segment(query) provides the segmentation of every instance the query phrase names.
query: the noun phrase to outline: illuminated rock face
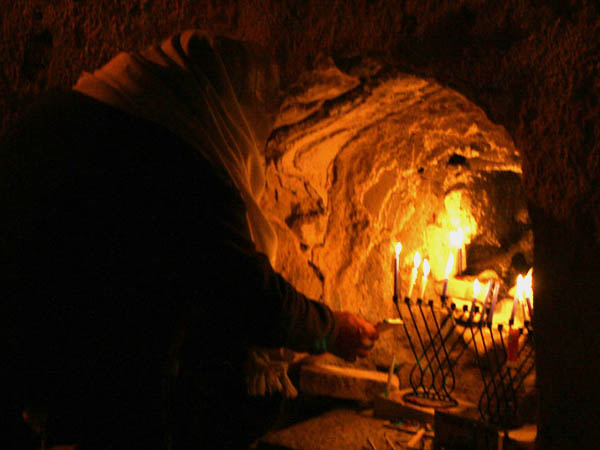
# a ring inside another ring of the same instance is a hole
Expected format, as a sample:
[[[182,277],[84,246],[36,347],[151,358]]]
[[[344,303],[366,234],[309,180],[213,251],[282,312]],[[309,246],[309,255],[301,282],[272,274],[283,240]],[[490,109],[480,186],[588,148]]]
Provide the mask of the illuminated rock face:
[[[330,61],[322,61],[318,69],[304,77],[283,106],[278,125],[267,146],[267,188],[263,203],[276,224],[279,236],[279,250],[276,268],[302,291],[334,308],[352,311],[374,322],[396,315],[392,300],[393,283],[392,270],[394,245],[398,240],[404,245],[400,258],[401,294],[407,295],[415,250],[430,260],[431,272],[425,298],[438,298],[449,251],[449,232],[459,227],[465,232],[467,257],[466,275],[477,275],[489,268],[504,280],[503,295],[518,273],[525,273],[532,260],[532,238],[521,186],[519,154],[505,130],[489,121],[481,110],[461,95],[434,82],[400,72],[371,60],[364,60],[341,70]],[[366,364],[387,366],[405,339],[402,330],[383,335]],[[399,356],[401,363],[412,364],[412,357],[405,342]],[[414,290],[413,299],[421,289],[420,280]]]

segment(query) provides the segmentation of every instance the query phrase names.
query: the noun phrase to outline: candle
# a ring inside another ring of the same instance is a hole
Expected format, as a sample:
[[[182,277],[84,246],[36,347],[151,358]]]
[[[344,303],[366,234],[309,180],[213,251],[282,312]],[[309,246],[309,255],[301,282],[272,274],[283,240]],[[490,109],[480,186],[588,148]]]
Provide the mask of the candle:
[[[400,289],[398,276],[399,270],[399,255],[402,249],[402,244],[398,241],[395,246],[394,267],[394,297],[396,300],[399,296],[399,289]]]
[[[385,393],[386,395],[387,396],[391,390],[392,384],[392,379],[395,369],[396,362],[395,355],[393,355],[392,363],[389,368],[386,387]]]
[[[446,267],[445,272],[444,282],[441,296],[443,297],[447,296],[446,295],[447,288],[449,276],[452,270],[454,263],[454,257],[452,253],[452,251],[449,255]]]
[[[508,336],[507,355],[507,366],[511,367],[515,367],[518,361],[519,349],[519,344],[520,330],[515,328],[516,329],[510,328]]]
[[[533,296],[532,285],[532,267],[528,272],[525,278],[524,282],[524,286],[525,296],[527,304],[529,315],[530,320],[533,321],[533,308],[531,300]]]
[[[472,317],[473,316],[476,304],[477,298],[479,294],[481,289],[481,285],[477,279],[474,280],[472,291],[473,289],[473,296],[471,308],[470,317]]]
[[[407,298],[411,299],[412,291],[413,290],[417,277],[419,264],[420,266],[421,258],[419,252],[417,251],[414,256],[414,266],[412,270],[412,275],[408,293]]]
[[[424,259],[423,264],[423,274],[421,288],[421,294],[419,298],[424,299],[425,291],[427,283],[428,276],[430,272],[430,265],[427,259]]]
[[[494,311],[496,304],[500,286],[500,282],[496,282],[498,283],[495,283],[490,310],[490,313],[488,319],[488,325],[491,326],[492,324],[493,317]]]
[[[521,296],[522,298],[523,292],[523,277],[520,273],[517,278],[517,282],[514,299],[513,301],[513,305],[509,322],[512,325],[514,322],[514,318],[518,301]]]
[[[493,284],[493,280],[489,280],[487,286],[486,293],[483,302],[482,313],[482,318],[484,313],[485,314],[489,299],[491,295]]]
[[[456,262],[457,274],[460,275],[466,268],[466,255],[464,251],[464,236],[463,231],[461,227],[459,227],[458,230],[452,231],[449,234],[450,240],[450,244],[456,253]]]

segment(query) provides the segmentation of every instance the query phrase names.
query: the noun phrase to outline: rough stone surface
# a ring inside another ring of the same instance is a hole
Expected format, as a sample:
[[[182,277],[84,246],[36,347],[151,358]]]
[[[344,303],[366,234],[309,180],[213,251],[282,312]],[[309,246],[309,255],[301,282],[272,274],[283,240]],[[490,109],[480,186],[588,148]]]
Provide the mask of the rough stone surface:
[[[388,389],[388,374],[371,370],[363,370],[327,365],[303,365],[300,371],[299,389],[302,393],[314,395],[367,402],[372,402],[376,396]],[[389,385],[390,390],[399,388],[397,376],[392,376]]]
[[[360,450],[373,448],[380,449],[390,448],[390,441],[395,448],[404,448],[414,434],[408,433],[385,427],[387,421],[373,417],[371,411],[356,411],[339,409],[331,411],[313,419],[300,423],[285,429],[270,433],[261,439],[258,448],[263,450],[276,449],[310,449],[319,450],[352,449]],[[428,437],[423,440],[424,449],[433,449],[433,440]]]
[[[478,273],[485,269],[494,269],[509,283],[516,273],[509,262],[517,251],[524,252],[525,266],[533,260],[529,222],[520,182],[520,159],[511,139],[502,128],[490,122],[482,111],[459,94],[430,81],[378,66],[368,78],[349,85],[348,90],[329,100],[308,119],[300,115],[294,125],[287,116],[285,127],[276,129],[268,145],[268,185],[263,205],[277,223],[286,225],[295,239],[280,227],[282,257],[278,258],[278,269],[287,275],[289,265],[297,264],[284,256],[293,253],[288,246],[300,249],[306,262],[323,286],[323,300],[335,307],[369,311],[370,319],[392,314],[389,299],[392,288],[392,256],[395,241],[403,243],[400,268],[403,293],[407,293],[414,252],[419,251],[432,265],[426,298],[435,297],[450,251],[448,233],[460,227],[465,231],[469,272]],[[338,71],[338,76],[314,80],[322,93],[328,81],[332,92],[349,76]],[[312,86],[305,86],[304,102],[313,103],[308,95]],[[365,77],[368,65],[353,68]],[[336,73],[334,66],[327,73]]]
[[[492,121],[505,127],[522,155],[524,187],[534,231],[534,258],[540,404],[538,448],[596,448],[600,437],[598,405],[600,394],[594,374],[600,371],[599,317],[597,297],[600,268],[600,197],[598,187],[600,172],[600,82],[600,13],[598,1],[582,0],[532,2],[521,0],[498,2],[464,0],[453,2],[410,0],[360,0],[353,2],[246,0],[216,2],[205,0],[144,0],[128,2],[109,0],[86,2],[75,0],[16,0],[2,4],[0,54],[0,112],[3,129],[22,113],[33,96],[45,88],[71,85],[82,70],[93,70],[121,49],[139,49],[177,30],[194,26],[253,40],[266,45],[282,63],[284,79],[290,80],[310,67],[318,54],[352,56],[378,52],[403,65],[405,72],[433,79],[460,92],[485,111]],[[327,295],[318,288],[319,272],[313,271],[303,282],[303,288],[314,285],[314,295]],[[305,263],[297,263],[298,274],[306,274]],[[387,241],[380,255],[390,252]],[[301,247],[293,252],[303,255]]]

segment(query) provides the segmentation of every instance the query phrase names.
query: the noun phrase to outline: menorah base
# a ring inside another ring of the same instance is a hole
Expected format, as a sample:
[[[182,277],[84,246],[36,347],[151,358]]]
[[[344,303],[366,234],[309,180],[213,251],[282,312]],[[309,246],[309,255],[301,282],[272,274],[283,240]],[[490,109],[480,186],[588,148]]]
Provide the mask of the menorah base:
[[[432,398],[417,394],[411,391],[403,396],[403,400],[408,403],[418,406],[427,408],[440,409],[445,409],[458,406],[458,401],[453,398]]]
[[[386,419],[393,421],[404,420],[402,421],[411,420],[433,424],[436,409],[440,409],[440,406],[431,406],[419,404],[408,401],[414,393],[412,389],[405,389],[390,392],[387,396],[383,394],[376,396],[374,402],[374,416],[379,418]],[[446,405],[441,409],[450,414],[454,414],[476,418],[480,416],[477,405],[457,397],[455,405]]]

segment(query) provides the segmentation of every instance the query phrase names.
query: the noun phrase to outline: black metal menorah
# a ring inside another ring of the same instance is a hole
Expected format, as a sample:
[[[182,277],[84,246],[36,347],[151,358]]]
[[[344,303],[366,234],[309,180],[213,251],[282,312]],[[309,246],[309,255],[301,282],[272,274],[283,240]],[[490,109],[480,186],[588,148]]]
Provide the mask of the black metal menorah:
[[[447,408],[459,404],[452,394],[456,386],[455,366],[472,343],[484,386],[478,403],[479,411],[483,422],[505,429],[511,428],[515,424],[518,404],[517,395],[526,378],[534,370],[533,326],[527,321],[524,328],[514,329],[511,322],[508,332],[501,324],[493,330],[489,307],[481,311],[474,301],[470,309],[467,305],[460,309],[453,303],[448,306],[447,297],[441,296],[441,306],[435,306],[432,300],[425,303],[420,299],[413,301],[406,297],[402,306],[395,296],[394,303],[403,324],[410,347],[415,358],[415,363],[411,370],[409,379],[412,391],[404,395],[403,400],[417,405],[438,408]]]
[[[535,368],[533,339],[533,328],[530,322],[525,322],[524,328],[514,328],[511,322],[507,330],[500,324],[494,330],[488,313],[488,320],[469,324],[477,358],[484,386],[478,405],[482,421],[506,430],[517,426],[518,392],[527,377]]]
[[[464,340],[465,328],[460,332],[455,332],[457,315],[455,304],[447,306],[446,297],[442,297],[441,307],[434,306],[434,302],[430,300],[425,304],[420,298],[413,302],[407,297],[404,301],[404,308],[399,304],[398,299],[394,297],[394,302],[399,315],[402,320],[408,341],[415,358],[416,363],[411,370],[409,378],[412,391],[404,396],[405,401],[422,406],[437,408],[445,408],[458,405],[457,401],[452,395],[456,385],[456,378],[454,372],[454,367],[467,348]],[[403,315],[402,308],[407,310]]]

